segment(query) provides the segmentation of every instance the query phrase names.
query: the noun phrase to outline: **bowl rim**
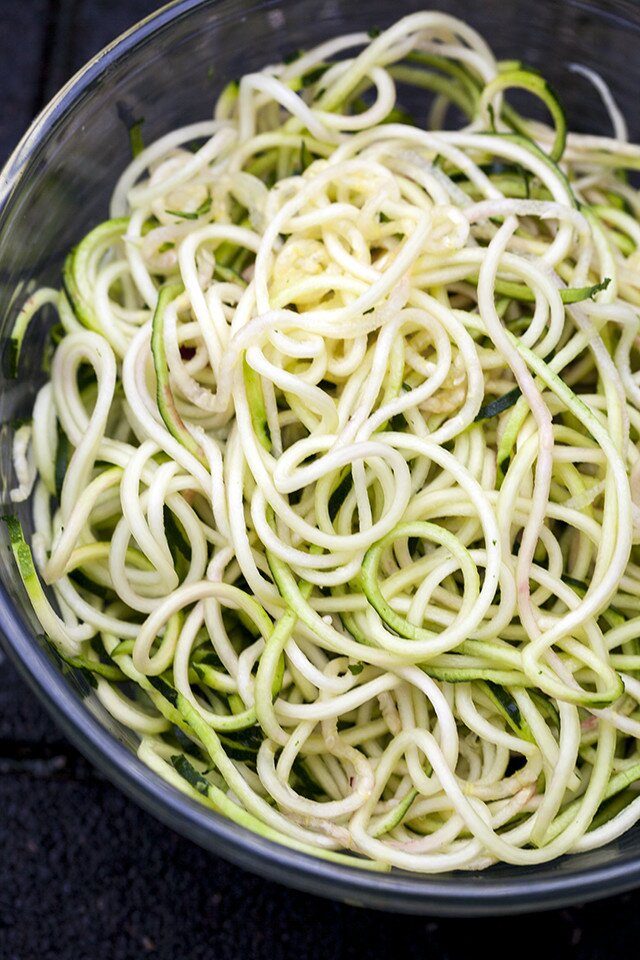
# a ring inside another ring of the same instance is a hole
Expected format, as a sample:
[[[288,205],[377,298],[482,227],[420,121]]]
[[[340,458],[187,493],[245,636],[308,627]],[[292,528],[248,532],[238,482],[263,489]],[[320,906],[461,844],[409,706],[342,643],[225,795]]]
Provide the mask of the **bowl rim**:
[[[397,871],[378,873],[332,863],[283,846],[258,835],[192,800],[152,771],[93,715],[37,642],[31,627],[26,623],[4,584],[0,581],[0,643],[29,686],[71,742],[123,792],[167,826],[208,850],[254,873],[304,891],[356,905],[399,912],[471,917],[549,909],[620,893],[640,884],[640,857],[594,866],[580,866],[580,855],[565,859],[559,876],[542,879],[531,876],[525,866],[519,879],[496,880],[485,872],[418,875]],[[13,196],[35,152],[106,67],[120,60],[159,30],[201,8],[215,8],[219,0],[173,0],[135,24],[100,51],[59,90],[29,126],[0,171],[0,217]],[[607,16],[607,11],[573,1],[587,13]]]

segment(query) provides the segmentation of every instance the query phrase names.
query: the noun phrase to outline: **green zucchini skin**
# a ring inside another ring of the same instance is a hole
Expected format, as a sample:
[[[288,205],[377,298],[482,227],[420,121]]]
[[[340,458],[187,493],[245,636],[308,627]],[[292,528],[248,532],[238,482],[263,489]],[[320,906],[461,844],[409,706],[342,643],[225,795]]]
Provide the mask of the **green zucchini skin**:
[[[164,341],[164,318],[167,307],[181,295],[184,289],[182,284],[168,284],[159,291],[157,305],[155,309],[152,322],[151,351],[156,378],[156,398],[158,409],[168,431],[184,448],[206,466],[206,460],[200,446],[188,430],[177,409],[170,381]]]
[[[88,329],[106,336],[107,332],[102,328],[91,302],[92,298],[92,286],[88,273],[89,262],[99,249],[105,249],[122,239],[129,225],[129,217],[125,217],[105,221],[88,233],[67,257],[63,267],[63,289],[78,321]]]

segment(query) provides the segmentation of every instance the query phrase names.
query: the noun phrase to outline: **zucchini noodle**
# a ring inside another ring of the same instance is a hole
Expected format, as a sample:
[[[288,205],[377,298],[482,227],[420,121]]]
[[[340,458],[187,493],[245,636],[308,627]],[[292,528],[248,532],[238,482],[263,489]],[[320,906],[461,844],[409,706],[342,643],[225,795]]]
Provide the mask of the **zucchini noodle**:
[[[506,863],[528,865],[606,844],[637,823],[640,806],[640,196],[627,178],[640,156],[605,83],[591,71],[574,64],[575,81],[606,104],[614,131],[610,138],[570,133],[559,98],[541,75],[520,62],[500,63],[469,25],[436,11],[407,16],[385,31],[339,37],[227,85],[210,119],[176,130],[138,152],[115,186],[110,219],[94,228],[66,258],[61,287],[33,294],[18,314],[9,349],[15,370],[35,316],[53,311],[51,373],[14,438],[15,502],[33,498],[30,546],[16,517],[7,518],[14,554],[35,612],[64,666],[89,678],[104,708],[139,737],[139,757],[172,785],[263,836],[339,863],[431,873]],[[550,123],[521,114],[509,102],[513,89],[526,96]]]

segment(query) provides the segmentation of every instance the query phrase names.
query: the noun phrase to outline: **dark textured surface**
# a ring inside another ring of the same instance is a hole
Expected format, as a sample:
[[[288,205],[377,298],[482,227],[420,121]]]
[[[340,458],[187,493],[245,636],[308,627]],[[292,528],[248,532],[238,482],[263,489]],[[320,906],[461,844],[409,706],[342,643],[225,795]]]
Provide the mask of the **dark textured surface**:
[[[526,920],[446,921],[391,916],[355,909],[293,892],[254,877],[205,853],[163,827],[113,789],[63,739],[8,664],[0,659],[0,960],[138,960],[147,956],[171,960],[248,960],[255,958],[307,960],[394,957],[460,960],[476,953],[480,944],[514,950],[522,941],[523,928],[552,955],[591,960],[621,955],[640,935],[640,892],[582,907],[547,913]],[[61,83],[103,44],[156,6],[152,0],[0,0],[0,157],[6,157],[33,114]]]

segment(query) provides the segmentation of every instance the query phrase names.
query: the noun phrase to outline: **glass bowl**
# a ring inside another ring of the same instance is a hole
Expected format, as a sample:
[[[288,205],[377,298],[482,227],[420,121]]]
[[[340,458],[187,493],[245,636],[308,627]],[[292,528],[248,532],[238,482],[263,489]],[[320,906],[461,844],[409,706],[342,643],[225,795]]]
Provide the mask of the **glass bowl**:
[[[143,118],[146,143],[173,128],[210,116],[214,98],[228,80],[342,32],[386,26],[402,15],[429,5],[411,0],[370,0],[365,4],[331,0],[180,0],[159,10],[104,50],[65,86],[33,124],[0,175],[0,335],[4,343],[30,281],[55,285],[65,252],[107,214],[109,193],[131,154],[126,122]],[[495,866],[483,872],[422,876],[395,871],[383,876],[322,861],[264,840],[190,800],[147,769],[135,755],[135,737],[109,717],[81,677],[64,674],[39,636],[40,631],[21,584],[4,533],[0,559],[0,623],[7,652],[71,741],[121,789],[169,826],[214,853],[265,876],[314,893],[372,907],[404,912],[472,916],[550,908],[616,893],[640,883],[640,826],[605,848],[536,867]],[[627,0],[594,3],[578,0],[439,0],[438,7],[466,19],[486,37],[500,56],[520,59],[541,69],[562,93],[572,128],[607,132],[607,116],[583,79],[568,71],[568,63],[578,62],[599,70],[626,114],[633,139],[640,135],[637,105],[640,92],[640,4]],[[8,491],[14,484],[11,463],[12,422],[29,411],[34,393],[44,376],[41,366],[45,329],[31,329],[18,381],[0,375],[0,498],[8,504]],[[28,505],[22,511],[23,524],[31,530]]]

